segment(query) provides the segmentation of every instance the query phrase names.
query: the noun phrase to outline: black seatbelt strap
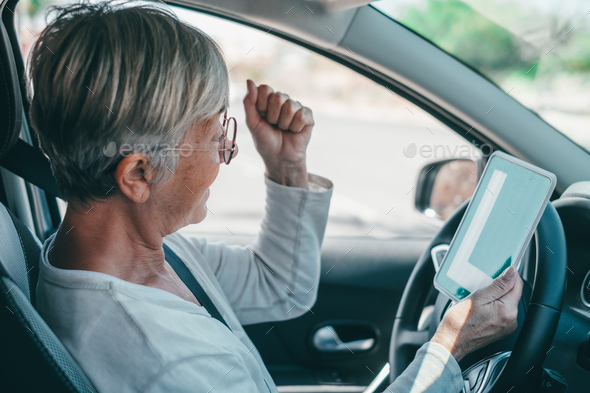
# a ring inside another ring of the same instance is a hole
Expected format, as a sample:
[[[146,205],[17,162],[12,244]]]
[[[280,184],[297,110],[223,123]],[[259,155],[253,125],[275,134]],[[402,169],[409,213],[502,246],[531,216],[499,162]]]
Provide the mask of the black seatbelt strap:
[[[52,172],[49,161],[45,155],[37,148],[30,145],[20,138],[16,143],[0,160],[0,165],[20,177],[45,191],[50,193],[58,197],[62,196]]]
[[[231,329],[219,311],[191,272],[181,259],[165,244],[163,244],[166,260],[185,284],[191,291],[201,304],[209,313],[213,317],[222,323],[231,330]]]

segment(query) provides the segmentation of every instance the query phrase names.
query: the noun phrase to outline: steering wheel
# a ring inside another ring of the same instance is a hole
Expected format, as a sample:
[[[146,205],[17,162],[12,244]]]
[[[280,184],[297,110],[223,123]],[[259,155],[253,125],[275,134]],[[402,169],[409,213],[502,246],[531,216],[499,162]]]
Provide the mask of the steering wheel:
[[[506,348],[507,341],[512,350],[495,351],[494,343],[471,354],[471,366],[463,374],[466,386],[463,392],[476,393],[494,393],[521,392],[531,385],[541,373],[541,367],[555,334],[561,313],[566,280],[566,244],[564,230],[558,214],[553,205],[549,203],[538,225],[535,235],[536,253],[536,264],[535,277],[530,301],[524,300],[524,289],[519,310],[519,328],[507,339],[501,340]],[[435,310],[431,317],[431,325],[429,330],[417,330],[422,311],[433,288],[433,280],[435,273],[431,250],[438,245],[450,243],[467,208],[467,200],[447,220],[418,261],[411,274],[402,296],[393,327],[389,358],[390,364],[390,381],[393,382],[407,367],[414,358],[416,350],[431,338],[451,300],[444,294],[438,292]],[[523,263],[532,264],[534,258],[523,258]]]

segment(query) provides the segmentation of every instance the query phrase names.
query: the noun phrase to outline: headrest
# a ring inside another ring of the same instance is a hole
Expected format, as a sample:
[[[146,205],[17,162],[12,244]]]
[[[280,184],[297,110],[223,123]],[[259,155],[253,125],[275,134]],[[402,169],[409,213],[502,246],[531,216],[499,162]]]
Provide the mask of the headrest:
[[[18,76],[11,44],[8,34],[3,23],[0,23],[0,160],[12,148],[17,141],[22,127],[23,117],[23,111],[21,94]]]
[[[582,182],[577,182],[569,186],[561,196],[560,199],[561,200],[574,197],[581,198],[590,199],[590,181],[580,181]]]

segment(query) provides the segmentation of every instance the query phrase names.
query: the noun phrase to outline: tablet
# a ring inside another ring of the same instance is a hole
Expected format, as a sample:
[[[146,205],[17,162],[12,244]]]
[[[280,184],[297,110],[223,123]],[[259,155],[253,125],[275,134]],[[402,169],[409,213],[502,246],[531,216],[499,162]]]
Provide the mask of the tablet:
[[[495,152],[490,158],[466,211],[434,279],[434,286],[440,291],[457,301],[463,299],[471,293],[488,285],[508,267],[517,265],[524,253],[556,185],[556,175],[502,152]]]

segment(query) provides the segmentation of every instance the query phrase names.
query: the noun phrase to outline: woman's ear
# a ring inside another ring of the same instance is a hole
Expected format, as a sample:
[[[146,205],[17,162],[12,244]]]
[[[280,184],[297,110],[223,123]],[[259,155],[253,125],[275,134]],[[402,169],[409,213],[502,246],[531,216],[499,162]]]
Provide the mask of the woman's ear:
[[[150,197],[150,185],[153,179],[154,174],[150,167],[148,159],[146,156],[140,153],[134,153],[123,158],[118,165],[115,174],[115,179],[122,194],[123,194],[132,201],[136,203],[144,203]]]

